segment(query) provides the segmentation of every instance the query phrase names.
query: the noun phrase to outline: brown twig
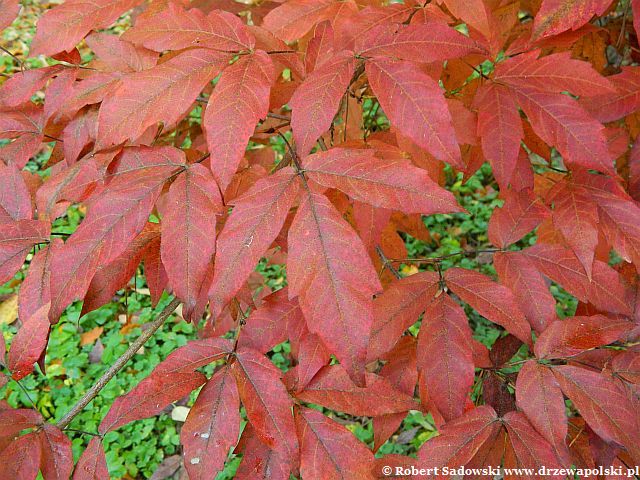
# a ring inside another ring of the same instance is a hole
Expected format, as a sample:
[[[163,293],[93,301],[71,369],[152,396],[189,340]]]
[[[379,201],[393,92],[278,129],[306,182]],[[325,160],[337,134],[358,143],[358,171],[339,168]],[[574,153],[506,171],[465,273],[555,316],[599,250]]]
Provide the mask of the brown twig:
[[[56,423],[59,429],[65,429],[72,421],[98,394],[108,383],[128,362],[136,353],[163,324],[174,311],[181,302],[176,297],[165,307],[155,320],[146,325],[146,329],[142,333],[116,361],[111,366],[100,378],[80,399],[62,419]]]
[[[18,62],[21,71],[24,72],[26,68],[25,69],[25,65],[24,61],[19,58],[13,53],[4,47],[0,46],[0,50],[12,57],[16,62]]]
[[[450,258],[457,256],[469,256],[476,255],[482,253],[494,253],[503,252],[505,249],[482,249],[480,250],[462,251],[438,257],[424,258],[415,258],[393,259],[388,259],[389,262],[396,263],[422,263],[435,264],[439,263],[444,260]]]
[[[290,122],[291,118],[285,115],[278,114],[269,112],[268,114],[267,112],[267,117],[277,119],[286,121]]]
[[[376,246],[376,251],[381,260],[383,264],[383,268],[387,268],[397,279],[401,279],[402,277],[398,270],[393,267],[392,263],[386,256],[379,245]]]

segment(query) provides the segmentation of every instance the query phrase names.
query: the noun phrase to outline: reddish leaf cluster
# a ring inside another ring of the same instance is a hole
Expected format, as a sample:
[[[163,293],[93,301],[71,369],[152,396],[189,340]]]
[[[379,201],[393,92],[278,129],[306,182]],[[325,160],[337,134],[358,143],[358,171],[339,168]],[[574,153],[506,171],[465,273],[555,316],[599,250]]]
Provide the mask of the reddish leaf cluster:
[[[109,302],[143,264],[154,304],[165,290],[180,299],[187,321],[206,320],[199,339],[177,349],[132,391],[116,400],[99,427],[99,435],[160,411],[202,386],[181,432],[185,467],[191,479],[209,478],[223,468],[230,451],[243,455],[236,478],[370,479],[383,475],[373,453],[395,433],[410,409],[431,413],[440,434],[422,445],[416,459],[395,456],[383,459],[388,465],[553,468],[639,465],[640,461],[640,276],[640,141],[630,148],[640,131],[640,72],[637,55],[640,0],[454,0],[389,2],[377,0],[272,0],[238,3],[232,0],[68,0],[40,17],[30,54],[51,57],[50,66],[17,72],[0,87],[0,138],[11,140],[0,148],[0,284],[10,281],[29,257],[29,269],[19,291],[20,330],[0,357],[16,380],[30,374],[44,358],[50,329],[73,301],[83,301],[83,314]],[[470,177],[486,160],[491,166],[504,204],[493,213],[487,229],[498,279],[464,268],[442,269],[441,258],[419,259],[430,268],[402,279],[394,266],[408,254],[398,232],[428,239],[421,215],[464,212],[446,185],[445,167]],[[34,411],[0,405],[0,478],[67,479],[73,471],[71,444],[65,434]],[[100,436],[93,439],[75,467],[74,480],[108,478]],[[373,418],[374,450],[364,445],[328,411]],[[254,270],[263,257],[286,266],[288,287],[271,294]],[[504,332],[490,349],[473,339],[465,304]],[[78,203],[87,213],[74,233],[63,240],[52,224]],[[580,301],[574,317],[559,319],[550,280]],[[289,340],[293,367],[283,374],[266,355],[275,345]],[[391,125],[372,130],[363,119],[364,103],[378,104]],[[43,178],[24,167],[47,143],[54,146]],[[18,13],[18,0],[0,0],[0,27],[5,28]],[[131,27],[119,37],[104,29],[133,8]],[[218,368],[210,379],[197,370],[215,361]],[[536,244],[517,243],[534,229]],[[417,339],[406,330],[422,319]],[[242,404],[249,424],[240,432]],[[85,64],[78,48],[95,55]],[[612,251],[622,260],[613,267],[609,262]],[[284,156],[270,147],[284,142]],[[31,98],[44,90],[44,102]],[[511,361],[525,350],[525,360]]]

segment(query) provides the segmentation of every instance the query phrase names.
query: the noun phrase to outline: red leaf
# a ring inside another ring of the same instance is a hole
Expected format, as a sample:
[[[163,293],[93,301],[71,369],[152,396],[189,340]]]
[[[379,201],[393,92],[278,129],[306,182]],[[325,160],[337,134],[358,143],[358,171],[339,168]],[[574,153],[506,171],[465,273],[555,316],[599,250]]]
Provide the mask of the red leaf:
[[[0,454],[0,478],[23,480],[35,480],[38,474],[42,455],[40,437],[35,433],[29,433],[18,438],[10,443]]]
[[[533,35],[535,39],[548,37],[556,35],[570,29],[575,30],[589,22],[594,15],[602,15],[607,9],[612,2],[608,0],[544,0],[534,20]]]
[[[27,274],[20,287],[18,309],[19,317],[23,323],[27,323],[40,311],[46,316],[51,302],[50,289],[50,263],[53,252],[60,248],[63,244],[62,240],[58,238],[53,238],[51,243],[37,252],[31,260]],[[40,309],[47,304],[46,311]]]
[[[101,176],[95,157],[87,157],[77,162],[69,168],[60,168],[56,171],[57,165],[52,170],[52,174],[36,192],[36,203],[38,215],[44,218],[55,218],[63,213],[66,209],[67,205],[62,201],[77,202],[82,201],[95,190],[96,185]],[[62,210],[57,202],[63,202]]]
[[[522,251],[544,275],[563,286],[567,291],[582,301],[591,303],[598,308],[607,312],[629,314],[630,310],[627,300],[627,291],[618,273],[605,263],[595,260],[593,267],[593,276],[590,282],[582,266],[571,250],[558,245],[539,243]]]
[[[120,15],[141,3],[141,0],[107,0],[88,4],[85,0],[70,0],[46,12],[38,21],[36,34],[31,44],[30,55],[50,55],[71,50],[93,29],[97,30],[106,28],[118,19]]]
[[[92,108],[79,112],[73,120],[67,125],[63,131],[63,147],[66,160],[70,162],[77,160],[81,153],[87,146],[95,141],[97,134],[98,122],[98,112],[96,108]]]
[[[524,133],[521,120],[514,97],[507,88],[499,84],[486,83],[478,91],[474,105],[479,110],[478,119],[478,134],[481,140],[483,154],[492,166],[492,170],[501,189],[506,189],[512,178],[517,164],[521,141],[524,137]]]
[[[488,406],[481,406],[473,409],[457,419],[447,423],[441,428],[438,436],[425,442],[418,452],[418,461],[421,468],[448,467],[459,467],[470,461],[486,441],[494,436],[500,427],[494,410]]]
[[[599,222],[597,205],[587,190],[573,186],[569,183],[560,182],[549,192],[549,198],[554,204],[552,217],[555,228],[559,231],[582,265],[588,278],[591,279],[595,252],[598,242],[598,226]]]
[[[114,294],[119,290],[125,287],[135,274],[144,255],[152,243],[160,240],[160,228],[158,224],[149,222],[140,233],[117,259],[105,265],[100,266],[91,281],[84,299],[81,315],[94,310],[112,301]],[[149,283],[149,273],[145,268],[145,275]]]
[[[41,415],[36,411],[32,409],[19,409],[8,408],[0,410],[0,437],[5,438],[12,438],[17,435],[23,430],[41,425],[44,421]]]
[[[534,50],[511,58],[497,65],[495,80],[506,83],[514,87],[534,88],[552,93],[559,93],[568,92],[581,97],[589,97],[614,93],[615,89],[609,80],[601,75],[587,62],[572,59],[570,52],[563,52],[538,58],[540,51]]]
[[[568,96],[543,92],[530,87],[520,87],[514,91],[518,102],[526,114],[534,130],[547,144],[555,146],[562,155],[565,161],[613,175],[615,171],[613,167],[613,159],[608,149],[602,125],[591,117],[575,100]]]
[[[616,356],[612,362],[612,369],[615,375],[621,377],[624,381],[635,384],[640,384],[640,352],[628,351],[625,352]]]
[[[261,441],[274,450],[290,465],[294,463],[298,450],[298,443],[295,433],[295,427],[291,410],[293,403],[280,379],[281,373],[267,358],[258,352],[247,348],[237,350],[236,359],[231,368],[237,382],[239,394],[247,413],[247,417]]]
[[[415,323],[439,291],[440,287],[438,275],[434,272],[425,271],[410,276],[393,283],[379,296],[374,301],[374,314],[369,346],[368,360],[374,360],[390,350],[402,335],[406,329]]]
[[[418,368],[423,374],[429,394],[429,398],[446,421],[460,417],[464,412],[465,403],[474,381],[474,369],[472,340],[472,333],[463,309],[443,291],[439,296],[432,301],[425,311],[418,339]],[[441,360],[435,362],[436,357]]]
[[[234,478],[237,480],[289,480],[291,467],[289,462],[281,456],[278,452],[271,449],[261,441],[249,423],[244,429],[241,441],[244,445],[242,460],[237,470]]]
[[[538,226],[542,221],[550,216],[550,212],[539,198],[529,188],[518,191],[507,190],[504,194],[505,202],[501,208],[494,210],[489,223],[488,230],[488,234],[489,238],[493,244],[501,248],[505,248],[511,244],[515,243]]]
[[[478,272],[459,268],[453,268],[446,271],[446,282],[448,287],[464,301],[470,305],[486,318],[502,326],[508,331],[525,343],[531,346],[531,329],[524,315],[518,306],[514,296],[508,288],[494,282],[488,277]]]
[[[106,190],[90,205],[88,214],[82,223],[61,248],[55,251],[51,263],[51,288],[52,304],[50,314],[51,320],[57,320],[68,304],[84,296],[96,271],[101,264],[107,264],[115,260],[125,251],[129,244],[143,229],[166,180],[175,169],[172,167],[142,168],[127,175],[121,175],[111,182]],[[146,154],[153,155],[155,150],[149,149]]]
[[[533,359],[524,364],[518,375],[515,392],[517,405],[526,415],[528,419],[538,432],[551,444],[559,458],[568,459],[568,450],[565,442],[568,428],[564,399],[558,383],[549,368],[538,363]]]
[[[296,368],[295,391],[302,391],[320,370],[330,362],[331,356],[322,342],[319,336],[315,334],[306,333],[300,337],[298,357],[298,364]]]
[[[50,226],[44,222],[32,220],[19,220],[19,221],[7,223],[0,223],[0,284],[4,284],[10,280],[22,265],[26,256],[29,251],[35,244],[48,242],[48,239]]]
[[[166,272],[160,258],[160,239],[156,239],[150,244],[143,257],[144,269],[145,276],[150,292],[152,305],[157,305],[163,292],[167,286],[168,280]]]
[[[314,29],[314,36],[309,42],[305,55],[305,69],[308,74],[312,72],[329,58],[333,57],[334,51],[334,30],[329,21],[320,22]]]
[[[161,257],[169,280],[169,284],[176,296],[184,302],[183,313],[186,319],[196,321],[202,312],[196,312],[196,304],[215,251],[216,223],[216,215],[221,214],[223,210],[222,200],[214,178],[205,166],[198,164],[192,164],[172,183],[166,198],[166,206],[163,210],[161,246]]]
[[[73,456],[70,439],[59,429],[53,425],[45,423],[42,429],[38,433],[40,440],[42,453],[41,462],[41,468],[42,474],[45,480],[68,480],[71,476],[74,467]]]
[[[489,9],[489,3],[484,0],[439,0],[438,3],[444,3],[449,11],[456,17],[463,20],[487,38],[490,38],[490,34],[493,26],[492,23],[491,13]]]
[[[388,353],[383,359],[387,361],[380,371],[380,375],[388,380],[398,391],[411,396],[413,395],[418,378],[416,345],[416,341],[414,337],[408,335],[402,337],[393,350]],[[398,429],[402,425],[407,413],[401,412],[394,414],[387,414],[376,417],[372,420],[374,433],[374,452],[378,450]]]
[[[306,158],[303,163],[303,168],[311,179],[325,186],[339,189],[354,199],[379,207],[402,211],[406,213],[421,213],[427,215],[438,213],[462,212],[451,193],[443,189],[431,179],[426,171],[413,166],[410,162],[402,160],[385,160],[376,158],[374,150],[363,150],[335,148],[328,151],[316,153]]]
[[[355,224],[362,242],[370,253],[375,255],[375,246],[379,244],[384,230],[391,218],[392,212],[388,210],[375,207],[356,201],[353,206],[353,215]]]
[[[109,478],[109,474],[101,439],[97,437],[93,437],[84,451],[77,464],[73,476],[73,480],[103,480]]]
[[[551,322],[557,320],[556,303],[544,278],[529,259],[525,256],[517,252],[499,252],[494,255],[494,266],[501,283],[509,287],[513,293],[517,303],[532,327],[538,333],[544,331]]]
[[[413,400],[412,395],[404,394],[396,389],[387,379],[371,374],[367,375],[367,386],[360,387],[353,383],[342,366],[337,365],[323,367],[303,391],[296,394],[297,399],[323,406],[330,409],[360,416],[377,416],[390,413],[406,412],[417,407],[417,403]]]
[[[304,81],[296,90],[288,104],[292,108],[291,125],[293,132],[293,137],[296,143],[296,150],[300,156],[305,156],[311,151],[317,140],[331,125],[343,97],[350,83],[355,67],[355,60],[353,52],[343,51],[324,63],[310,75]]]
[[[12,76],[3,83],[0,89],[0,104],[3,109],[9,109],[17,107],[24,103],[29,102],[31,98],[37,91],[42,89],[52,77],[65,70],[63,65],[55,65],[41,68],[37,68],[21,71]],[[0,6],[1,11],[3,6]]]
[[[194,340],[179,348],[174,351],[162,362],[153,371],[158,374],[189,373],[223,357],[232,352],[232,341],[223,338],[215,337],[198,340]]]
[[[248,191],[233,202],[235,207],[218,238],[213,281],[209,291],[211,302],[212,317],[216,318],[228,302],[235,296],[254,269],[259,260],[277,237],[296,198],[299,187],[293,169],[285,168],[276,174],[260,180]]]
[[[265,52],[258,51],[251,55],[241,56],[239,60],[225,70],[210,97],[204,114],[203,125],[207,140],[208,149],[211,155],[211,169],[221,190],[225,190],[242,159],[248,142],[258,121],[264,119],[268,113],[270,88],[274,80],[274,68],[270,58]]]
[[[182,398],[206,382],[206,377],[195,370],[223,357],[231,351],[231,345],[229,341],[219,338],[191,341],[186,345],[177,349],[155,368],[151,374],[125,395],[117,398],[100,424],[99,431],[103,433],[113,430],[132,421],[156,415],[162,411],[167,405]]]
[[[297,295],[310,331],[319,335],[327,346],[338,358],[355,381],[360,385],[364,385],[364,367],[373,315],[372,296],[382,289],[370,259],[357,235],[324,196],[307,191],[289,231],[289,253],[287,264],[290,297]]]
[[[640,262],[640,207],[625,193],[614,180],[604,177],[602,181],[599,176],[582,173],[577,181],[587,190],[586,194],[598,205],[598,222],[605,237],[610,245],[627,261]]]
[[[591,98],[582,99],[581,103],[592,116],[603,123],[615,121],[628,115],[640,108],[640,81],[639,70],[631,67],[622,67],[622,73],[607,78],[612,83],[616,90],[613,94],[607,93]]]
[[[180,434],[184,452],[184,464],[190,478],[194,480],[209,478],[223,469],[230,448],[236,444],[240,431],[240,402],[237,389],[229,368],[225,366],[216,372],[202,389],[183,426]]]
[[[590,317],[582,316],[571,317],[566,319],[553,322],[539,337],[535,346],[535,353],[538,358],[562,358],[576,355],[584,351],[609,344],[621,339],[625,334],[634,328],[634,324],[628,321],[615,319],[600,315],[595,315]]]
[[[553,450],[550,444],[534,429],[525,416],[525,415],[519,412],[509,412],[504,417],[504,423],[508,433],[511,446],[516,458],[516,467],[534,469],[534,473],[540,471],[541,466],[547,468],[552,472],[563,467]],[[558,480],[566,478],[566,475],[550,473],[549,477]],[[525,476],[524,478],[537,478],[536,474]]]
[[[300,334],[304,324],[304,319],[297,300],[288,300],[288,292],[285,288],[265,298],[264,303],[250,314],[238,340],[238,346],[250,348],[265,354],[276,345],[285,341],[289,338],[294,339]]]
[[[371,469],[374,459],[373,455],[367,447],[356,439],[354,435],[344,427],[317,411],[306,408],[300,408],[295,410],[296,425],[300,442],[300,472],[305,480],[319,480],[345,478],[356,480],[368,480],[372,478]]]
[[[450,59],[457,58],[481,51],[480,47],[472,40],[444,23],[436,22],[430,22],[421,24],[413,24],[406,26],[395,23],[384,23],[370,30],[365,34],[356,39],[356,51],[363,57],[386,57],[415,62],[424,63],[439,62]]]
[[[20,4],[19,0],[0,0],[0,30],[3,30],[11,24],[15,20],[18,15],[20,11]]]
[[[290,0],[268,13],[264,19],[263,26],[272,32],[279,38],[286,42],[291,42],[303,36],[316,24],[328,19],[332,18],[334,10],[338,7],[338,3],[333,0]]]
[[[169,2],[167,8],[154,15],[150,15],[139,18],[133,27],[129,29],[122,35],[122,39],[158,52],[162,52],[166,50],[180,50],[192,47],[208,48],[219,51],[235,52],[252,50],[255,44],[255,40],[240,19],[231,13],[220,10],[214,10],[207,15],[197,8],[186,10],[176,3]]]
[[[165,126],[172,125],[184,115],[201,91],[229,61],[228,54],[205,49],[187,50],[161,64],[147,70],[130,74],[123,78],[118,88],[107,96],[100,107],[98,123],[98,135],[95,149],[102,149],[125,142],[127,140],[135,141],[149,128],[162,121]]]
[[[636,462],[640,461],[640,443],[637,411],[630,399],[617,386],[613,381],[599,373],[568,365],[553,367],[555,376],[564,394],[568,396],[587,423],[602,439],[609,443],[614,442],[627,448],[630,454]]]
[[[392,124],[419,146],[425,149],[439,160],[446,161],[457,168],[464,169],[451,118],[442,90],[436,81],[415,65],[409,62],[377,59],[367,62],[366,69],[371,86],[382,108]]]
[[[122,36],[118,36],[106,33],[94,32],[85,40],[87,44],[95,54],[100,64],[110,71],[119,71],[130,72],[141,71],[152,67],[157,64],[158,54],[144,48],[134,46],[123,39],[131,29],[130,29]]]
[[[12,376],[15,380],[19,380],[28,375],[33,371],[33,366],[38,360],[46,348],[49,336],[50,325],[48,315],[50,304],[48,303],[41,306],[37,311],[33,312],[32,316],[25,320],[22,326],[14,338],[9,351],[8,366],[12,372]]]

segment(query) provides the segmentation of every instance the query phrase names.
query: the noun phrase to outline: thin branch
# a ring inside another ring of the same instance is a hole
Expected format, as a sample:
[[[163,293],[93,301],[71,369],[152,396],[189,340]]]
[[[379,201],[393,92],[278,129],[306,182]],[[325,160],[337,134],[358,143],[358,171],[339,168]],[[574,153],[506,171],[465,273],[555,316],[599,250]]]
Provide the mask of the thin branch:
[[[210,157],[210,153],[207,153],[205,154],[193,163],[201,163],[206,160]]]
[[[376,246],[376,251],[381,260],[383,264],[383,268],[387,268],[397,279],[401,279],[402,277],[398,270],[393,267],[392,263],[386,256],[379,245]]]
[[[268,114],[267,112],[267,117],[268,117],[281,120],[288,121],[290,122],[291,118],[287,116],[269,112]]]
[[[271,51],[266,51],[266,53],[271,55],[274,54],[289,54],[296,53],[295,51],[291,50],[269,50]]]
[[[292,160],[298,171],[298,173],[302,173],[302,168],[301,167],[297,154],[295,150],[287,139],[285,135],[278,131],[278,135],[282,138],[286,145],[288,149],[291,156]],[[304,175],[302,174],[302,178],[304,179]]]
[[[503,252],[505,249],[480,249],[482,250],[461,251],[438,257],[424,258],[415,258],[393,259],[388,259],[389,262],[396,263],[418,263],[437,264],[446,259],[451,258],[457,256],[471,256],[476,255],[482,253],[494,253]]]
[[[254,133],[257,134],[265,134],[274,133],[281,128],[283,128],[290,125],[290,121],[284,121],[284,122],[264,130],[259,130]]]
[[[27,389],[22,384],[19,380],[15,380],[15,381],[23,392],[35,410],[38,411],[36,404],[30,395]]]
[[[24,61],[19,58],[14,54],[10,51],[4,47],[0,46],[0,50],[4,52],[10,56],[17,62],[19,63],[20,69],[23,73],[25,70],[25,65]]]
[[[64,431],[73,432],[102,438],[104,436],[99,433],[95,433],[77,429],[69,428],[65,428]]]
[[[65,429],[72,421],[98,394],[108,383],[128,362],[136,353],[163,324],[174,311],[181,302],[175,297],[162,311],[155,320],[147,324],[145,329],[142,333],[116,361],[111,366],[102,376],[81,398],[61,420],[56,425],[61,429]]]

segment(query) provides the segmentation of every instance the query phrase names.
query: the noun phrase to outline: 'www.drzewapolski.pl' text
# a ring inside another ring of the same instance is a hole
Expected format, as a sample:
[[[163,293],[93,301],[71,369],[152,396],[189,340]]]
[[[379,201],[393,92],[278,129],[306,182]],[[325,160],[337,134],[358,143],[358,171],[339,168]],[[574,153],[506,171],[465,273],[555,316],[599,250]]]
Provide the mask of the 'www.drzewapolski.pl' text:
[[[443,467],[421,468],[414,466],[407,467],[401,466],[392,467],[388,466],[383,468],[382,474],[391,475],[435,476],[440,475],[473,475],[494,477],[498,475],[530,476],[537,475],[542,477],[549,476],[569,476],[578,475],[582,477],[601,475],[625,476],[628,478],[640,477],[640,465],[633,468],[613,467],[614,466],[606,467],[601,466],[597,468],[560,469],[543,467],[537,469],[519,468],[511,469],[491,466],[482,468],[448,467]]]

